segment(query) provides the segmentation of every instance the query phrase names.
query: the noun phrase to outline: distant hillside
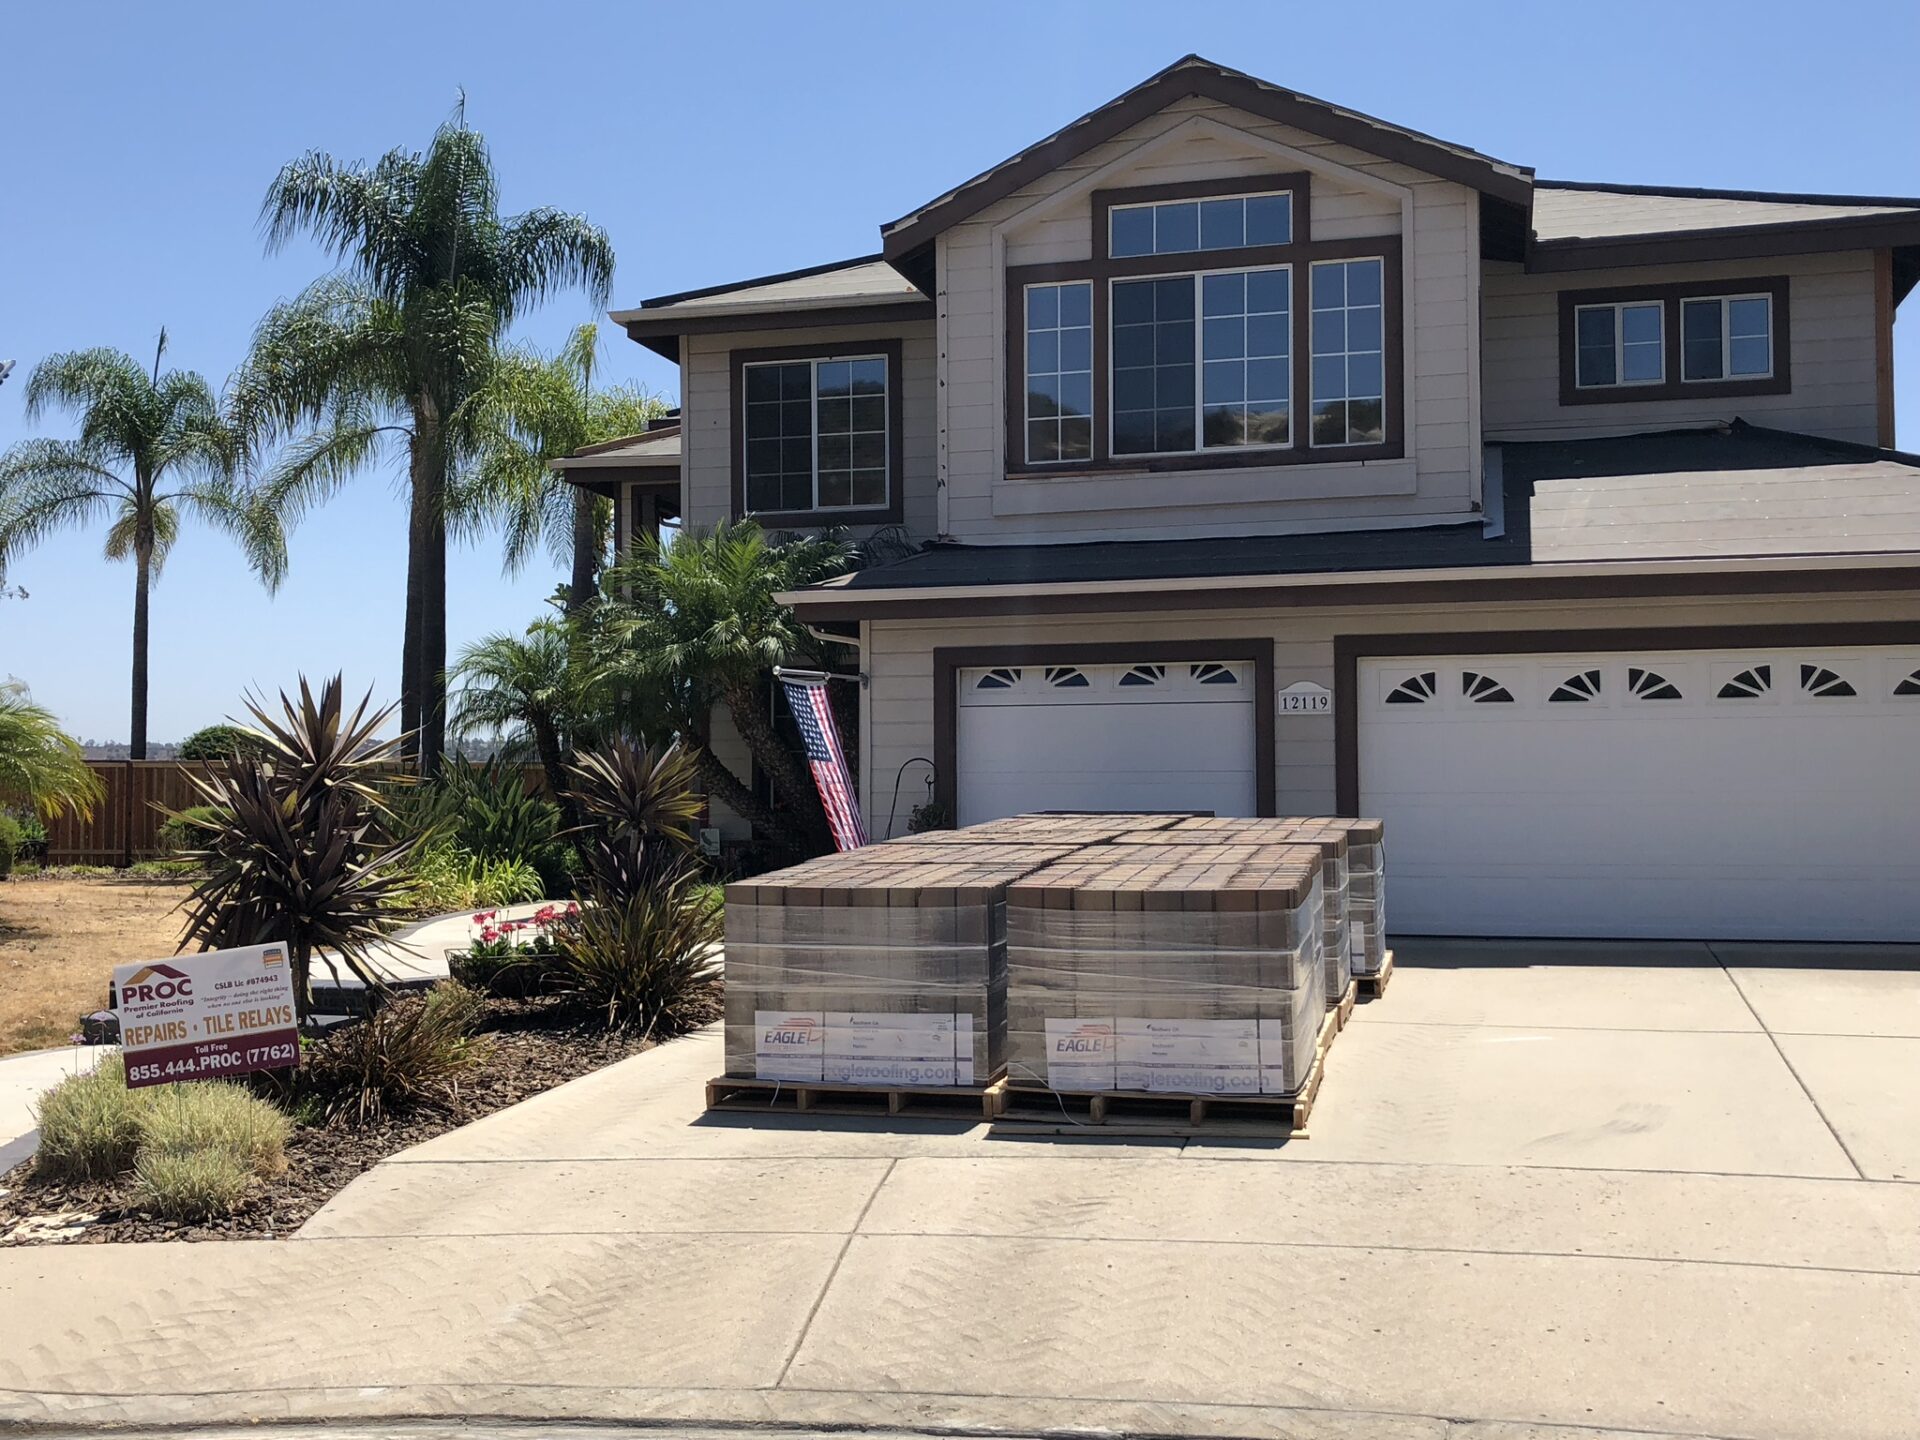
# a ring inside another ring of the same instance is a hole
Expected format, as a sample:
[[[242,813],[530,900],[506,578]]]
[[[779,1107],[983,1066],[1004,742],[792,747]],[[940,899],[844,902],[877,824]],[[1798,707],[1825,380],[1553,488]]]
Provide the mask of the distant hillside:
[[[88,740],[83,743],[82,748],[85,758],[99,760],[124,760],[129,758],[129,746],[124,742],[103,742]],[[155,743],[149,742],[147,758],[151,760],[177,759],[178,743]]]

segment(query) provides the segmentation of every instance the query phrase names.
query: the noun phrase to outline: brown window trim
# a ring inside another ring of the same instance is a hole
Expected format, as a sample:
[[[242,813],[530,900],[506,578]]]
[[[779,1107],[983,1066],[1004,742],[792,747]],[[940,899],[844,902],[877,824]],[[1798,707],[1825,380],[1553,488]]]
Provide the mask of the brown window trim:
[[[1459,654],[1510,655],[1549,654],[1561,651],[1611,653],[1636,650],[1704,650],[1860,646],[1905,646],[1920,643],[1920,622],[1899,621],[1824,622],[1674,627],[1565,629],[1502,632],[1470,631],[1393,634],[1343,634],[1334,636],[1334,711],[1336,719],[1336,810],[1345,815],[1359,814],[1358,667],[1360,659],[1393,656],[1418,657]]]
[[[1404,313],[1401,236],[1379,236],[1162,256],[1134,257],[1007,267],[1005,279],[1005,474],[1020,477],[1067,477],[1129,473],[1204,472],[1235,468],[1351,463],[1404,457]],[[1109,283],[1116,278],[1173,273],[1197,273],[1283,264],[1293,267],[1291,442],[1287,447],[1232,448],[1181,455],[1110,455]],[[1378,446],[1310,446],[1311,310],[1309,282],[1303,280],[1314,261],[1382,257],[1386,441]],[[1025,285],[1088,280],[1093,288],[1093,455],[1090,461],[1031,462],[1025,461]],[[1224,193],[1223,182],[1210,182],[1204,193]]]
[[[1217,640],[1006,645],[979,647],[936,647],[933,651],[935,800],[957,819],[957,674],[960,669],[1011,666],[1110,664],[1124,662],[1172,662],[1225,661],[1249,663],[1255,672],[1252,701],[1254,707],[1256,807],[1260,816],[1276,815],[1274,647],[1272,639],[1237,637]]]
[[[874,525],[901,524],[903,517],[904,463],[904,387],[902,371],[903,342],[892,339],[730,350],[729,355],[730,383],[730,415],[728,429],[731,450],[732,516],[735,520],[750,518],[769,528],[810,528],[839,525]],[[885,507],[753,512],[746,507],[744,369],[747,364],[799,360],[825,360],[877,354],[884,357],[887,365],[889,441],[888,448],[888,502]]]
[[[1736,397],[1790,393],[1791,387],[1791,333],[1788,277],[1761,276],[1559,292],[1560,405],[1617,404],[1691,398]],[[1772,300],[1772,342],[1774,374],[1765,379],[1681,381],[1681,300],[1766,292]],[[1663,383],[1581,388],[1576,385],[1575,312],[1580,306],[1658,301],[1663,305],[1663,357],[1666,379]]]

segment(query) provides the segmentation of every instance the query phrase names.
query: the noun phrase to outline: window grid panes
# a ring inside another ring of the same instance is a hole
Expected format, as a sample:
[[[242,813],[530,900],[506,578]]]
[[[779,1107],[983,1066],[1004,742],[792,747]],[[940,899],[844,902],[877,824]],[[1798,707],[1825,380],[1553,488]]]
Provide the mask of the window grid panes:
[[[1682,353],[1682,379],[1689,381],[1766,378],[1772,374],[1771,327],[1771,296],[1764,295],[1683,299],[1681,306]]]
[[[1116,455],[1191,453],[1201,449],[1290,444],[1291,344],[1291,269],[1285,266],[1113,282],[1111,315],[1112,453]]]
[[[1202,447],[1288,444],[1290,440],[1291,344],[1290,270],[1278,268],[1200,276],[1202,323]]]
[[[749,511],[764,512],[881,508],[888,503],[889,424],[886,359],[878,356],[856,357],[744,365],[746,503]]]
[[[1376,257],[1317,263],[1311,267],[1311,443],[1317,447],[1384,443],[1385,384],[1383,260]]]
[[[1581,389],[1661,383],[1664,379],[1663,305],[1656,301],[1578,307],[1575,316],[1576,342],[1576,383]]]
[[[1027,378],[1026,410],[1027,460],[1038,463],[1091,459],[1092,449],[1092,283],[1086,281],[1061,284],[1028,286],[1026,292]]]
[[[1291,194],[1278,193],[1117,206],[1109,211],[1109,254],[1115,258],[1291,244]]]

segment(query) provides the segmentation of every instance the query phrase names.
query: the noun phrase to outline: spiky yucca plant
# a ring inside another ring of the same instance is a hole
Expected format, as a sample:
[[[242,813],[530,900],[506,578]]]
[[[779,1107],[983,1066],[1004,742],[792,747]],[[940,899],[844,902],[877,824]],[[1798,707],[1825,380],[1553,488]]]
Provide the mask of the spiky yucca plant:
[[[574,836],[586,867],[591,891],[623,900],[664,885],[687,870],[694,848],[692,829],[701,812],[701,799],[692,789],[698,771],[693,760],[678,744],[656,749],[616,739],[596,751],[578,752],[568,767],[569,785],[583,820]]]
[[[230,757],[204,777],[189,776],[207,810],[178,814],[199,842],[187,855],[209,872],[190,894],[183,946],[197,943],[202,949],[280,942],[287,943],[301,1018],[308,1013],[311,960],[323,950],[373,990],[384,984],[367,953],[392,928],[386,912],[407,882],[402,870],[414,843],[390,839],[379,788],[396,762],[401,741],[378,736],[393,707],[369,714],[370,695],[347,713],[338,674],[316,694],[303,675],[297,701],[281,692],[279,717],[251,698],[247,704],[265,748],[261,755]]]

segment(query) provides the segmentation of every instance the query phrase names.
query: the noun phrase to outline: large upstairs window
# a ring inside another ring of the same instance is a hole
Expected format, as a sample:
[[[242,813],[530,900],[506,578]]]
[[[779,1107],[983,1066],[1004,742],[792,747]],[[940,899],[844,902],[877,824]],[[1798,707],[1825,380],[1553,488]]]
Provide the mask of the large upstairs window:
[[[736,513],[800,524],[879,522],[897,517],[901,416],[896,376],[899,363],[898,341],[843,351],[734,351]]]
[[[1398,432],[1399,236],[1313,243],[1309,237],[1309,189],[1306,175],[1275,175],[1094,194],[1095,255],[1091,261],[1012,268],[1009,272],[1008,467],[1012,471],[1166,470],[1382,458],[1403,453]]]

